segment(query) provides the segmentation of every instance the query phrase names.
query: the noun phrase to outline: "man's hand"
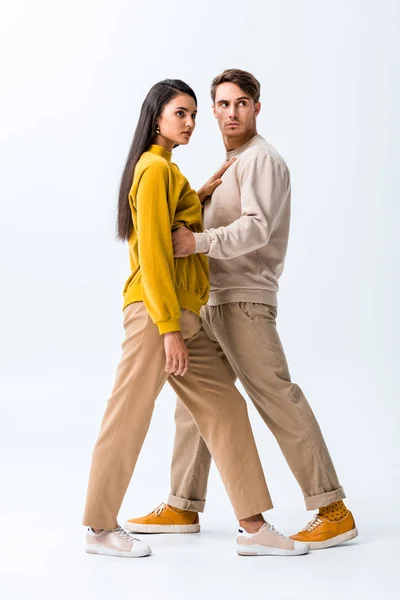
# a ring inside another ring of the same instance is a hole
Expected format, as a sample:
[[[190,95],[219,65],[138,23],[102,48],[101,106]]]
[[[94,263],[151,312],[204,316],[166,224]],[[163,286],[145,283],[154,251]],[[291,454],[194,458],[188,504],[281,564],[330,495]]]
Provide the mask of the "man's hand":
[[[177,230],[172,232],[172,239],[173,245],[174,257],[178,258],[187,256],[195,253],[196,245],[194,236],[192,232],[184,226],[182,226]]]
[[[211,196],[214,191],[222,182],[221,177],[225,172],[235,161],[237,157],[233,157],[223,165],[198,191],[198,195],[201,202],[203,204],[207,198]]]

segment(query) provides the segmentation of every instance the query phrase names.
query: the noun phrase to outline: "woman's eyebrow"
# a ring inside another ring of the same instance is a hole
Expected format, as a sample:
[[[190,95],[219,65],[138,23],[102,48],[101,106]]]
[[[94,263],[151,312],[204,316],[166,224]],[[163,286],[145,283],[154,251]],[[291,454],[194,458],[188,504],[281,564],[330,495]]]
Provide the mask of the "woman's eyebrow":
[[[184,107],[176,107],[176,110],[182,110],[188,112],[190,112],[189,109],[188,109]],[[194,109],[193,113],[197,113],[199,111],[195,110]]]

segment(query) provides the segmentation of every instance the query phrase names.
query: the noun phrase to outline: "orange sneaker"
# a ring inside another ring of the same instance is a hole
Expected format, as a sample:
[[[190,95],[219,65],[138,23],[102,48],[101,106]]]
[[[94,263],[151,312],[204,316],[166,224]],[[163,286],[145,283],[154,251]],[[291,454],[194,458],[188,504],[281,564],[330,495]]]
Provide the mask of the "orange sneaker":
[[[340,521],[331,521],[317,514],[314,517],[302,531],[295,535],[290,536],[293,540],[307,543],[311,550],[318,549],[323,549],[338,545],[348,541],[356,537],[358,533],[352,513],[349,510],[345,516]]]
[[[176,509],[166,504],[162,503],[151,513],[143,517],[131,519],[125,523],[125,529],[132,532],[151,533],[196,533],[200,531],[199,517],[197,512]]]

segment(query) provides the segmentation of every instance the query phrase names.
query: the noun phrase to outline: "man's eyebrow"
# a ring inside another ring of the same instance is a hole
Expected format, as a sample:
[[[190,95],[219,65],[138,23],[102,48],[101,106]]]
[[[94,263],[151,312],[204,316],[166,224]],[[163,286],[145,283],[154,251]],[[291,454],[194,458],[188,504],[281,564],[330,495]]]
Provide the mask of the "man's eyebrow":
[[[243,97],[236,98],[235,101],[248,100],[249,100],[249,97],[245,96],[241,96]],[[229,103],[229,100],[222,99],[217,101],[217,104],[224,103]]]

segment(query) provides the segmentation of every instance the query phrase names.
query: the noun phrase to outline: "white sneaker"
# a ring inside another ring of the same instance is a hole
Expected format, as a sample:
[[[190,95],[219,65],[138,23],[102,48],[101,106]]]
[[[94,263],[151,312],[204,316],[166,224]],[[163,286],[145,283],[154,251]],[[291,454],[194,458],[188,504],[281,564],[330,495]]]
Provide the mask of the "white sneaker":
[[[245,556],[262,556],[266,555],[287,556],[303,555],[309,552],[308,544],[295,541],[278,532],[273,526],[266,522],[256,534],[249,534],[243,529],[239,527],[237,541],[237,554]]]
[[[142,557],[151,555],[151,549],[146,545],[132,535],[123,530],[121,526],[113,530],[103,530],[96,534],[93,529],[88,526],[86,538],[86,552],[92,554],[106,555],[120,557]]]

